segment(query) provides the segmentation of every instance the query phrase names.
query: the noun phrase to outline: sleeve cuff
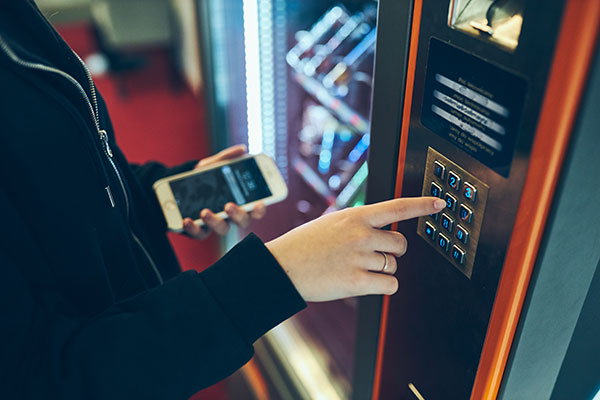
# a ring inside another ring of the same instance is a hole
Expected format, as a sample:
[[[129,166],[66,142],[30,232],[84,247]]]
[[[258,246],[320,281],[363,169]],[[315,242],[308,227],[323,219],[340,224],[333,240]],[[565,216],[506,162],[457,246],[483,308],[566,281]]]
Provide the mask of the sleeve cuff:
[[[205,284],[219,304],[237,326],[242,334],[252,343],[272,328],[307,306],[280,265],[258,237],[254,234],[250,234],[212,266],[200,274]]]

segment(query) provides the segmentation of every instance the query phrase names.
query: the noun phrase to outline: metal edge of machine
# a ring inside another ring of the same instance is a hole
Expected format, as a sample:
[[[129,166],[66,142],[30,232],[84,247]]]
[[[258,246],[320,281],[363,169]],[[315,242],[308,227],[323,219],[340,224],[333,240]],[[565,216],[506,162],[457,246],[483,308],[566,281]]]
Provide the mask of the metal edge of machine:
[[[375,78],[372,96],[371,119],[371,144],[368,161],[370,170],[383,171],[376,176],[368,177],[366,203],[370,204],[395,198],[394,193],[400,136],[404,99],[404,95],[413,8],[413,1],[398,1],[380,0],[378,8],[378,27],[375,54]],[[379,339],[379,327],[383,296],[367,296],[360,299],[358,309],[357,338],[354,353],[355,366],[353,380],[352,399],[370,399],[373,389],[377,350]],[[385,55],[385,63],[377,62],[378,54]]]

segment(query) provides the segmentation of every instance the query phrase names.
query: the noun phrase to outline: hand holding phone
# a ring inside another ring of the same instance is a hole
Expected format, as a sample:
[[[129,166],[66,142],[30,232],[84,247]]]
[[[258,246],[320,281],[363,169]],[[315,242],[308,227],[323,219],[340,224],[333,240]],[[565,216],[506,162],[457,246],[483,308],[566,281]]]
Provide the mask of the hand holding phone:
[[[228,233],[232,224],[245,229],[249,224],[251,220],[260,220],[266,215],[267,209],[265,205],[261,200],[254,205],[253,209],[249,212],[232,202],[225,205],[225,211],[227,215],[226,219],[221,218],[207,208],[202,211],[200,216],[205,225],[200,226],[195,224],[193,218],[184,218],[183,223],[183,231],[188,237],[199,240],[205,239],[213,232],[218,235],[223,236]],[[205,158],[199,161],[194,169],[206,168],[217,163],[235,159],[243,156],[247,154],[247,146],[241,144],[229,147],[215,154]]]
[[[228,233],[232,224],[244,229],[249,225],[251,220],[260,220],[266,215],[267,209],[266,205],[261,200],[254,205],[252,210],[248,212],[234,203],[228,203],[225,207],[225,212],[228,217],[224,219],[207,209],[203,210],[200,216],[205,225],[198,226],[191,218],[184,218],[183,223],[183,232],[190,238],[201,240],[207,237],[213,232],[218,235],[223,236]]]
[[[219,162],[194,170],[162,179],[156,182],[153,186],[170,230],[181,233],[184,229],[183,222],[190,217],[198,227],[205,224],[199,214],[205,209],[209,209],[207,220],[221,220],[227,218],[228,214],[223,210],[228,203],[238,204],[239,208],[232,207],[234,212],[242,210],[251,212],[255,206],[263,204],[267,205],[283,200],[287,195],[287,187],[273,160],[263,154],[253,156],[247,155],[236,159]]]

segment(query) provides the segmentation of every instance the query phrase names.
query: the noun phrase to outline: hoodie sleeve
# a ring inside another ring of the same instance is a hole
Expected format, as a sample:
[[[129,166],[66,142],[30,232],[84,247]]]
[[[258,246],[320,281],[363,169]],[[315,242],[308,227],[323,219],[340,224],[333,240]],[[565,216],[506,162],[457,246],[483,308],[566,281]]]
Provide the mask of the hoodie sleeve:
[[[226,377],[247,362],[253,355],[252,343],[264,333],[304,307],[304,303],[285,273],[259,239],[251,234],[208,270],[199,274],[193,271],[182,273],[159,287],[112,306],[93,318],[77,318],[65,311],[52,288],[33,288],[25,270],[29,267],[9,258],[0,248],[0,264],[4,275],[0,283],[0,297],[3,344],[0,351],[0,391],[6,398],[115,399],[184,399],[196,392]]]

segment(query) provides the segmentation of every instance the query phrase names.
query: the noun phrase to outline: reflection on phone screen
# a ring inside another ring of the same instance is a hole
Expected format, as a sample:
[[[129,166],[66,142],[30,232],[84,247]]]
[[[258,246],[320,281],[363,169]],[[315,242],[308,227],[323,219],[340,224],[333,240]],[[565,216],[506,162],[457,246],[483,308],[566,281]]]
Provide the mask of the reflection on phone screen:
[[[241,205],[271,196],[271,192],[256,162],[252,157],[240,161],[171,182],[171,188],[183,218],[189,217],[196,220],[203,209],[207,208],[214,212],[219,212],[223,211],[225,204],[231,202]]]

